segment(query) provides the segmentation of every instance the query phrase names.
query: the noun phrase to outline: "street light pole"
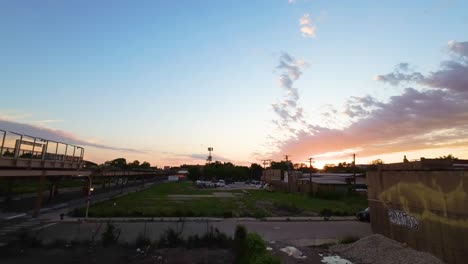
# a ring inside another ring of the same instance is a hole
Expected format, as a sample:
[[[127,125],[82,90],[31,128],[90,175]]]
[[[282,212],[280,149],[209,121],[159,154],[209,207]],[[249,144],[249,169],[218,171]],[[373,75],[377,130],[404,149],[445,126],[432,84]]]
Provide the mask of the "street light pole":
[[[88,178],[88,186],[87,191],[88,189],[87,198],[87,202],[86,206],[85,219],[89,218],[88,217],[90,203],[91,195],[92,190],[93,192],[92,183],[92,178],[90,175]]]

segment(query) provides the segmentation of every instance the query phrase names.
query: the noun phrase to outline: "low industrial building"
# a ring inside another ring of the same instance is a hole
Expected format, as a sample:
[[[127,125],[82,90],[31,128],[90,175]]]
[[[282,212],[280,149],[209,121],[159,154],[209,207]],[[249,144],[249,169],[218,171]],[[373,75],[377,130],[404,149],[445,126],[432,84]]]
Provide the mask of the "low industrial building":
[[[324,192],[333,192],[344,193],[348,192],[351,187],[365,190],[367,185],[365,174],[356,174],[356,185],[354,185],[354,173],[304,173],[297,171],[288,172],[277,169],[265,169],[262,177],[262,181],[269,184],[273,190],[277,190],[293,192],[311,193]]]

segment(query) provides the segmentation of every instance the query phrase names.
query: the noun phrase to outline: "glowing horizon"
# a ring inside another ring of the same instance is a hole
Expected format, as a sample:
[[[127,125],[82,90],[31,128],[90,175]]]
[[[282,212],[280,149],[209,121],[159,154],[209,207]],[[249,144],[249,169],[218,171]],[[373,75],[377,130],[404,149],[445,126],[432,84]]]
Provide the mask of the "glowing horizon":
[[[5,73],[1,81],[3,102],[0,106],[0,128],[76,144],[86,149],[85,158],[98,163],[117,158],[146,161],[156,166],[204,163],[208,154],[207,147],[214,147],[213,159],[246,165],[268,159],[280,160],[288,153],[296,164],[314,156],[317,166],[351,160],[351,154],[356,152],[358,165],[380,158],[387,163],[401,161],[404,154],[410,159],[437,157],[450,154],[468,159],[468,41],[466,18],[468,3],[452,2],[440,9],[437,4],[424,1],[378,3],[368,0],[347,5],[328,1],[222,2],[209,0],[202,3],[150,1],[135,3],[107,1],[93,2],[60,2],[34,3],[8,2],[0,4],[0,31],[8,38],[0,49],[0,71]]]

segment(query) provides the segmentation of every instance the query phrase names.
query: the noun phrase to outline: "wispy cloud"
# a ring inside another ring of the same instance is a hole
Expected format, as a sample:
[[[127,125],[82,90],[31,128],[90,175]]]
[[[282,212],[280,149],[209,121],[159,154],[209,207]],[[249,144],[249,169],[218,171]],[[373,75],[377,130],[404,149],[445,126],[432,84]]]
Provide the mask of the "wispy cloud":
[[[33,124],[22,123],[10,120],[4,119],[0,115],[0,129],[37,137],[45,139],[50,140],[76,145],[93,147],[103,149],[119,151],[137,153],[146,153],[146,151],[129,148],[115,147],[103,144],[92,142],[82,139],[75,135],[69,132],[61,130],[51,128],[39,125]]]
[[[358,151],[361,156],[368,156],[394,152],[445,147],[462,146],[468,146],[468,42],[461,42],[451,41],[448,45],[448,50],[453,55],[450,60],[442,62],[438,70],[428,73],[414,72],[408,63],[399,63],[391,73],[377,76],[376,80],[393,85],[412,84],[418,85],[419,88],[405,88],[401,94],[393,96],[383,102],[371,96],[351,97],[346,103],[342,112],[349,118],[350,124],[342,129],[329,128],[318,124],[308,124],[306,129],[297,129],[292,136],[277,142],[278,153],[289,153],[301,159],[313,155],[320,157],[334,155],[338,157],[350,149]],[[331,119],[337,112],[329,114]]]
[[[295,4],[296,2],[296,0],[288,0],[288,3],[291,4]]]
[[[312,24],[311,18],[309,13],[305,14],[299,19],[300,31],[302,34],[302,36],[307,38],[316,37],[316,26]]]
[[[309,65],[304,60],[297,60],[287,53],[281,53],[278,65],[276,68],[280,73],[278,81],[281,88],[283,89],[284,93],[282,100],[276,103],[272,104],[272,107],[278,118],[279,119],[274,120],[275,124],[282,128],[286,128],[290,130],[294,130],[294,123],[303,123],[303,108],[299,106],[298,102],[300,98],[298,89],[293,86],[295,81],[299,79],[302,74],[301,70]]]

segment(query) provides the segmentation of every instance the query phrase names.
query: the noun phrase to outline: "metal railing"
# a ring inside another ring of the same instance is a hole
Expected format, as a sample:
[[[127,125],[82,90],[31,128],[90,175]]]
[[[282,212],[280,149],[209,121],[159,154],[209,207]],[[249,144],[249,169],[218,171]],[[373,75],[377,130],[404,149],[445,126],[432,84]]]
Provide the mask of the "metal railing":
[[[37,137],[31,136],[9,131],[1,130],[0,128],[0,158],[40,160],[47,161],[54,161],[76,163],[82,163],[84,155],[84,148],[77,146],[56,141],[44,139]],[[7,138],[10,135],[16,138],[14,147],[8,146]],[[59,146],[65,149],[64,153],[59,153]],[[29,146],[30,149],[24,148],[24,146]],[[52,149],[52,152],[49,150]]]

